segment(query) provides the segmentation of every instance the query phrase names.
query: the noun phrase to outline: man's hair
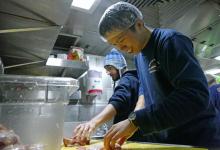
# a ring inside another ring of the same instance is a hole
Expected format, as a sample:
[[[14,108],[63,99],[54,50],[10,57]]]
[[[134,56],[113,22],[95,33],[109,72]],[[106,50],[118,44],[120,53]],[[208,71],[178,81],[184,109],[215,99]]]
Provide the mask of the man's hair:
[[[142,19],[143,19],[142,13],[138,10],[138,8],[131,4],[126,2],[119,2],[115,4],[114,4],[107,8],[100,20],[99,25],[98,27],[100,36],[105,39],[105,36],[107,32],[110,32],[114,30],[122,30],[122,31],[129,28],[130,27],[136,22],[137,18]]]

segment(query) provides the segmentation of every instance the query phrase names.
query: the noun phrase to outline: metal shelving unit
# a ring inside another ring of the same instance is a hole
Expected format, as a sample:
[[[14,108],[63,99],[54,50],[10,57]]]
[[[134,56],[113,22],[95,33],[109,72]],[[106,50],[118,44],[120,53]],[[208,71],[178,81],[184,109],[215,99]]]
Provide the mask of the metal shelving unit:
[[[47,67],[51,69],[51,73],[54,72],[62,74],[60,75],[66,77],[80,78],[88,69],[89,68],[88,63],[87,61],[82,61],[70,60],[66,60],[58,58],[48,58],[46,65]]]

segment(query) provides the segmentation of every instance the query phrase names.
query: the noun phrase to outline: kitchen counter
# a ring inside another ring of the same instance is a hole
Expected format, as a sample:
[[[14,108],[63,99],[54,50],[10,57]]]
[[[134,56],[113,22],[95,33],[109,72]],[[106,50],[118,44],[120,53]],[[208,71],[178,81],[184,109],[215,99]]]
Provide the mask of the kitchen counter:
[[[208,150],[204,148],[196,148],[189,146],[178,145],[166,144],[157,144],[147,143],[129,142],[125,142],[127,143],[123,144],[122,149],[131,150],[142,150],[140,149],[147,150]],[[99,140],[92,140],[90,145],[83,147],[79,147],[86,150],[98,150],[102,147],[103,143],[103,141]],[[77,150],[77,146],[75,147],[62,147],[62,149],[60,150]]]

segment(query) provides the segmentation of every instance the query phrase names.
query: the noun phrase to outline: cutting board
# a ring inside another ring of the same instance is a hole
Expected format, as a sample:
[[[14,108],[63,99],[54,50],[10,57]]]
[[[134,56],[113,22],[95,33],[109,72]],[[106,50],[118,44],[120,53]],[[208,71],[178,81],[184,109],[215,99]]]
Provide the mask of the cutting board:
[[[131,142],[127,142],[123,144],[122,149],[125,150],[206,150],[208,149],[200,148],[195,148],[188,146],[171,145],[167,144],[159,144],[143,143]],[[85,150],[87,149],[90,150],[99,150],[102,146],[103,148],[103,141],[101,140],[92,140],[90,145],[85,146]],[[77,147],[62,147],[62,149],[60,150],[76,150],[80,147],[75,146]]]

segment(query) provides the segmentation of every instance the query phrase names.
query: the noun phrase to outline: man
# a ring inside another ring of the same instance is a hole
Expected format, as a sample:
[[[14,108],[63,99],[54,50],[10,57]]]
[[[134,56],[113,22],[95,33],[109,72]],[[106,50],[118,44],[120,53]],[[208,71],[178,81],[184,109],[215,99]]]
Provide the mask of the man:
[[[131,54],[137,55],[135,59],[140,83],[139,95],[144,95],[145,103],[145,108],[140,110],[135,111],[130,114],[129,118],[112,126],[112,127],[105,136],[104,145],[106,149],[112,149],[119,138],[129,138],[138,128],[144,132],[149,142],[156,142],[176,144],[182,144],[206,147],[220,147],[220,123],[215,111],[213,105],[208,105],[209,101],[209,93],[206,79],[200,66],[193,53],[193,44],[189,38],[173,30],[167,29],[151,29],[145,25],[141,12],[134,6],[125,2],[118,2],[107,9],[101,18],[99,24],[99,32],[103,40],[121,50]]]
[[[74,138],[72,139],[77,139],[78,142],[82,145],[84,145],[88,143],[86,139],[89,138],[90,135],[97,127],[113,118],[115,115],[114,122],[115,123],[127,119],[129,114],[136,108],[137,109],[142,107],[144,105],[140,103],[144,100],[140,100],[137,104],[138,97],[139,81],[137,77],[137,72],[133,70],[134,71],[128,71],[126,62],[122,54],[117,51],[116,49],[112,49],[111,52],[106,55],[104,62],[104,67],[109,75],[111,76],[113,81],[115,82],[119,80],[119,84],[115,87],[114,92],[112,96],[109,100],[109,104],[105,107],[103,111],[89,121],[83,124],[78,125],[75,129],[74,132]],[[139,140],[140,136],[140,133],[135,133],[138,135],[132,136],[133,140]],[[134,138],[137,137],[139,138]]]

